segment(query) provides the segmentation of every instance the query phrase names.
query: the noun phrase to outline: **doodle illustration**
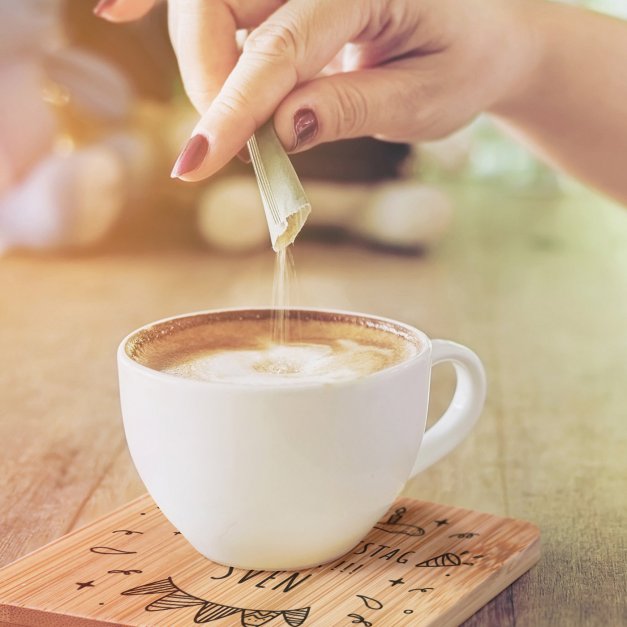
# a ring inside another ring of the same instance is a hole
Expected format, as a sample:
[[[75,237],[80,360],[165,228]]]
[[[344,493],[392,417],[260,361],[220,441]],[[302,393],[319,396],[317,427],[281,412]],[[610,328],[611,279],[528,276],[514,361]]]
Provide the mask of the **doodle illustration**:
[[[104,555],[125,555],[136,554],[136,551],[128,551],[115,548],[111,547],[101,546],[97,546],[95,547],[91,547],[89,550],[94,553]]]
[[[424,529],[418,526],[409,524],[401,523],[400,520],[407,511],[405,507],[400,507],[389,517],[387,521],[377,523],[374,528],[392,534],[401,534],[418,537],[423,536],[425,532]]]
[[[84,588],[91,587],[95,587],[94,584],[94,580],[89,580],[91,581],[83,582],[76,582],[77,588],[77,590],[80,590]]]
[[[331,568],[330,570],[335,570],[341,567],[340,572],[345,572],[349,571],[349,574],[352,574],[359,570],[364,566],[361,563],[351,570],[350,569],[356,565],[352,562],[346,565],[345,566],[346,562],[343,560]]]
[[[439,520],[435,520],[434,523],[439,527],[441,526],[450,524],[448,520],[449,519],[443,519]]]
[[[477,533],[469,532],[461,532],[463,533],[458,533],[449,535],[448,537],[451,538],[466,539],[470,539],[481,534]]]
[[[383,608],[383,604],[378,600],[372,597],[364,596],[366,595],[357,594],[356,596],[361,599],[364,604],[368,609],[375,610],[379,610]]]
[[[195,623],[207,623],[231,616],[241,614],[241,626],[246,627],[259,627],[269,623],[279,616],[291,627],[298,627],[304,623],[310,611],[309,607],[290,610],[260,610],[235,607],[209,601],[189,594],[180,588],[169,578],[126,590],[120,594],[125,595],[137,595],[158,594],[162,596],[145,607],[145,611],[154,611],[169,610],[195,606],[201,606],[194,618]]]
[[[365,626],[363,627],[372,627],[372,623],[368,621],[362,616],[358,614],[354,613],[352,613],[346,616],[349,618],[355,619],[351,621],[351,624],[361,624]]]
[[[470,566],[474,565],[474,562],[463,561],[467,558],[462,557],[470,552],[464,551],[459,554],[448,552],[428,559],[416,564],[416,567],[422,567],[433,568],[442,567],[459,566],[463,564]],[[483,557],[482,555],[472,556],[476,559]]]
[[[136,534],[143,535],[143,533],[144,532],[121,529],[123,530],[115,530],[111,532],[114,533],[122,533],[125,535],[131,535]]]
[[[457,554],[448,552],[428,559],[416,564],[416,567],[428,567],[430,568],[437,567],[458,566],[463,562]]]

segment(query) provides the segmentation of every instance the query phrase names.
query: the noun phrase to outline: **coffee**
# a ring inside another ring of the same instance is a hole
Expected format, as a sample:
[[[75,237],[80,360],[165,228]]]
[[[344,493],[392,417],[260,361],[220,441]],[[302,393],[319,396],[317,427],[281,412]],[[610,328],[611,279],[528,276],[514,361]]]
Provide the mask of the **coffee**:
[[[196,380],[261,385],[275,385],[330,382],[362,377],[389,368],[409,359],[420,351],[419,341],[402,326],[345,314],[287,310],[283,313],[290,321],[290,335],[278,343],[273,338],[273,322],[276,312],[272,310],[252,310],[215,314],[200,314],[157,324],[139,333],[127,346],[127,353],[132,359],[149,368]]]

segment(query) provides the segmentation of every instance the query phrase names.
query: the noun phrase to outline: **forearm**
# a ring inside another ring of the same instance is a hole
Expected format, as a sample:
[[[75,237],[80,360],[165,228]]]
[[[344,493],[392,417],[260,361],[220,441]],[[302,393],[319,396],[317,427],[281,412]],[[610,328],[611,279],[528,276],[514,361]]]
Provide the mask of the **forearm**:
[[[529,70],[516,91],[492,109],[493,115],[519,137],[550,162],[622,201],[627,203],[627,23],[580,9],[554,3],[534,1],[527,6],[530,27]]]

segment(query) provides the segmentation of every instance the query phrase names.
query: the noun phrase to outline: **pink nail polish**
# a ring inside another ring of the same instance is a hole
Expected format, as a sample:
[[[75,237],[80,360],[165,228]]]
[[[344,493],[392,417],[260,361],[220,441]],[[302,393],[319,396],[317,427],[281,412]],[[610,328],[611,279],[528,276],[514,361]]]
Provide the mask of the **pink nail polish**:
[[[107,10],[111,8],[115,4],[117,0],[100,0],[93,10],[93,13],[99,17],[103,17]]]
[[[299,147],[303,144],[314,138],[318,131],[318,122],[315,114],[313,110],[309,108],[304,108],[297,111],[294,116],[294,131],[296,138],[296,143],[295,148]]]
[[[237,153],[237,155],[238,159],[244,163],[246,164],[250,164],[251,162],[250,154],[248,149],[246,145]]]
[[[209,143],[206,137],[201,134],[196,134],[189,139],[180,154],[172,170],[171,175],[172,178],[177,178],[195,170],[202,164],[209,151]]]

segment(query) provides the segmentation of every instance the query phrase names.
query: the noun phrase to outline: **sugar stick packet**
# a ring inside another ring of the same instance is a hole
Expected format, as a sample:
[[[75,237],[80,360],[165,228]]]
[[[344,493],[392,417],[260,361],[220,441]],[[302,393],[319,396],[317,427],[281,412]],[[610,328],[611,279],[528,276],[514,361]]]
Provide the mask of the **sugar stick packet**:
[[[305,194],[304,190],[288,156],[275,133],[272,120],[270,120],[253,135],[247,144],[256,176],[267,221],[273,249],[278,252],[293,243],[304,224],[311,210],[311,206]]]

